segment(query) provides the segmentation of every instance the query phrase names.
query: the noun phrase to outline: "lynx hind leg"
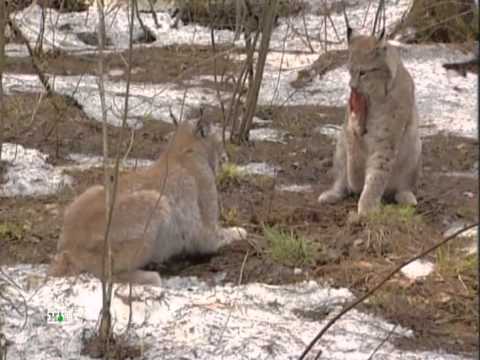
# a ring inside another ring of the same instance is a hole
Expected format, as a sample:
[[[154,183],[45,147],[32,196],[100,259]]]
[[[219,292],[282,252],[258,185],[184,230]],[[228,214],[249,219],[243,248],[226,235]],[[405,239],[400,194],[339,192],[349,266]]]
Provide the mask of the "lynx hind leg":
[[[74,266],[70,261],[67,253],[63,251],[63,252],[56,254],[47,271],[47,276],[56,277],[62,277],[66,276],[77,275],[79,272],[75,270]]]
[[[395,194],[395,200],[398,204],[403,205],[407,205],[416,206],[417,204],[417,200],[415,196],[412,191],[400,191]]]
[[[343,129],[338,138],[334,157],[333,166],[333,171],[335,179],[332,187],[328,190],[320,194],[318,201],[323,204],[333,204],[347,197],[348,193],[346,162],[345,143]]]

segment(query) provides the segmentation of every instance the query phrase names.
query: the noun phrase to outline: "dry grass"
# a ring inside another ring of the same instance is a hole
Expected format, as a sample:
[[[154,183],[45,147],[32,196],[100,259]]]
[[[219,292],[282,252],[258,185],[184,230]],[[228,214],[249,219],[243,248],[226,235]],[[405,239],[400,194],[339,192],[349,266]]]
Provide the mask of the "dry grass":
[[[365,238],[365,248],[377,255],[381,256],[384,254],[392,252],[396,234],[401,234],[408,237],[410,234],[413,238],[417,233],[418,229],[423,223],[421,216],[416,214],[415,207],[394,205],[386,205],[381,207],[379,211],[371,213],[364,219],[362,219],[362,225],[364,229]]]
[[[479,27],[479,12],[473,0],[415,0],[413,5],[405,20],[397,30],[405,29],[411,27],[415,29],[414,42],[468,43],[478,39]]]

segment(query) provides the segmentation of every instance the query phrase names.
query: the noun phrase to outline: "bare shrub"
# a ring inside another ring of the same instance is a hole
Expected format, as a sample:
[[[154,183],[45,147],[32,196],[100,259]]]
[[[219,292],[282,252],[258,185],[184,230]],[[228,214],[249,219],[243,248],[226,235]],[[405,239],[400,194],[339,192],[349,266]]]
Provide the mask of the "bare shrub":
[[[469,42],[478,38],[479,26],[479,10],[474,0],[415,0],[410,10],[405,19],[393,33],[401,32],[408,28],[416,29],[412,41],[415,42],[439,42],[444,43]]]

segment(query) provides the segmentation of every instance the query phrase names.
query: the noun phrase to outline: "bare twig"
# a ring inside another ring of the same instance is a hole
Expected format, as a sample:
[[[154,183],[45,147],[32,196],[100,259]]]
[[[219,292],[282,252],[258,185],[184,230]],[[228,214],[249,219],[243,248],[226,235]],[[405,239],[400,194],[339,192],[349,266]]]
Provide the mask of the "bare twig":
[[[33,68],[44,88],[48,96],[54,95],[54,92],[50,85],[48,81],[48,77],[42,72],[38,63],[37,58],[34,51],[31,46],[28,40],[17,25],[15,21],[11,18],[8,19],[8,24],[12,30],[15,35],[20,38],[27,48],[29,55],[30,55]]]
[[[46,14],[46,2],[42,2],[41,5],[41,20],[40,27],[35,46],[35,53],[38,54],[42,53],[43,49],[43,43],[45,30]]]
[[[4,120],[5,110],[4,105],[3,82],[3,74],[5,66],[5,36],[6,20],[8,16],[7,11],[7,7],[4,1],[0,1],[0,161],[2,158],[3,138],[4,134]]]
[[[104,76],[104,69],[105,29],[105,21],[104,4],[103,0],[96,0],[99,23],[97,31],[98,35],[98,77],[97,84],[99,88],[99,93],[102,111],[102,128],[103,150],[104,180],[105,193],[106,219],[107,224],[105,232],[104,249],[104,255],[102,258],[103,267],[102,276],[102,306],[99,330],[99,336],[103,344],[104,353],[106,358],[109,359],[109,353],[111,326],[111,317],[110,308],[112,296],[112,282],[111,245],[109,239],[110,228],[108,224],[111,217],[111,199],[112,195],[111,182],[108,165],[108,154],[107,111],[105,99]]]
[[[156,27],[156,28],[160,28],[160,26],[158,20],[157,15],[154,8],[153,1],[154,0],[148,0],[149,8],[150,6],[150,11],[152,15],[154,23]]]
[[[381,348],[390,338],[393,334],[398,326],[398,324],[395,324],[385,337],[377,346],[372,352],[368,358],[367,360],[372,360],[375,355]]]
[[[422,252],[397,266],[376,285],[365,294],[356,300],[352,302],[336,315],[326,324],[309,344],[299,358],[299,360],[303,360],[313,347],[327,331],[333,325],[344,315],[368,298],[373,294],[403,268],[409,264],[425,256],[458,236],[464,232],[476,226],[478,227],[480,223],[477,223],[466,226],[458,231]]]
[[[150,42],[154,36],[151,32],[145,25],[142,20],[141,17],[138,6],[138,2],[135,0],[133,1],[132,2],[133,10],[140,26],[141,27],[145,37],[145,42]],[[150,3],[150,0],[147,1]]]
[[[372,35],[375,35],[382,21],[382,18],[384,21],[384,16],[381,18],[380,16],[384,14],[385,2],[384,0],[380,0],[379,3],[376,13],[373,26]],[[383,23],[383,25],[382,32],[385,28],[385,23]]]
[[[264,71],[265,64],[270,42],[278,0],[269,0],[265,5],[265,7],[262,24],[262,36],[255,73],[255,76],[253,84],[249,84],[249,90],[247,96],[246,110],[242,121],[239,133],[240,141],[244,141],[248,139],[248,134],[251,127],[257,104],[259,93]]]
[[[213,22],[211,25],[211,39],[214,63],[214,81],[216,90],[217,98],[219,102],[221,108],[222,118],[222,142],[225,147],[225,137],[226,121],[226,117],[225,106],[221,96],[218,82],[217,67],[216,51],[215,36]],[[237,0],[237,4],[238,2],[240,0]]]
[[[247,250],[247,251],[242,262],[241,268],[240,269],[239,276],[238,280],[237,285],[241,285],[243,280],[244,271],[249,254],[249,250]]]

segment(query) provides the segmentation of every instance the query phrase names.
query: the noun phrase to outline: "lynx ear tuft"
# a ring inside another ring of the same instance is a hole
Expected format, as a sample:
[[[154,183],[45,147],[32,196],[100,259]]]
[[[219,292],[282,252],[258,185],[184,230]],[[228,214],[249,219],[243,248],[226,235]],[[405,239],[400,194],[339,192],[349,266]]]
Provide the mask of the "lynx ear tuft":
[[[386,47],[387,43],[387,39],[385,29],[384,27],[381,31],[377,40],[377,45],[380,47]]]
[[[353,33],[353,29],[351,27],[347,26],[347,43],[350,43],[351,38]]]
[[[199,135],[200,137],[205,138],[208,136],[209,136],[210,130],[210,125],[202,116],[197,122],[195,126],[195,130],[194,131],[195,135]]]
[[[350,44],[354,38],[360,36],[361,34],[356,30],[352,28],[348,27],[347,28],[347,42],[349,46]]]

